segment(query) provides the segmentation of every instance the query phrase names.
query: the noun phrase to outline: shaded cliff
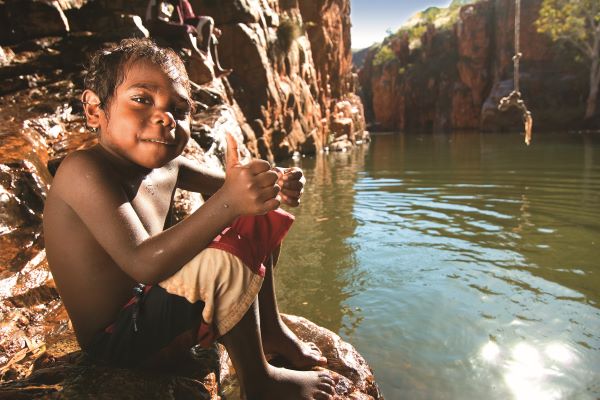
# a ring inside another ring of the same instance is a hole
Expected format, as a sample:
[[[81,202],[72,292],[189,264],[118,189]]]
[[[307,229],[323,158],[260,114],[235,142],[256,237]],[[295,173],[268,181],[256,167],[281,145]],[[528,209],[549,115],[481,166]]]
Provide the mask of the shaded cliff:
[[[379,45],[371,48],[359,73],[359,80],[367,119],[378,129],[430,132],[461,129],[495,131],[522,130],[521,116],[513,109],[507,112],[497,111],[498,101],[513,90],[514,20],[514,0],[481,0],[464,5],[456,1],[447,9],[432,8],[416,16],[395,34],[388,37]],[[521,1],[521,49],[522,53],[520,79],[522,96],[534,117],[534,130],[547,130],[600,128],[600,120],[584,122],[585,101],[588,90],[588,67],[573,50],[551,42],[547,36],[537,33],[534,23],[538,17],[541,0]]]

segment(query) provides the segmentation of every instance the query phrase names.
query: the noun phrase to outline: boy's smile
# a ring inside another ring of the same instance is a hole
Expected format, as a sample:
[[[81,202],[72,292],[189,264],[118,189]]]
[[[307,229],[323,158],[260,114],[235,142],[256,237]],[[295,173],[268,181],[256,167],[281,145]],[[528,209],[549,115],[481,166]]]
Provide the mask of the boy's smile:
[[[108,111],[102,113],[100,120],[100,145],[114,156],[148,169],[159,168],[180,155],[190,137],[190,108],[186,91],[182,85],[174,81],[158,67],[146,62],[135,62],[126,68],[124,80],[117,88],[109,104],[103,107]]]

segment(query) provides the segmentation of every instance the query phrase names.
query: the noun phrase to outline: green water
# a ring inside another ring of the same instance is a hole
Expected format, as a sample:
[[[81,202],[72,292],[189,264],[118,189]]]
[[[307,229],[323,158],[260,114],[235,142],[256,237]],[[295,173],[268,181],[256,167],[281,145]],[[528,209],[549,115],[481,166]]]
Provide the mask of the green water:
[[[298,217],[286,242],[277,277],[277,289],[281,311],[305,316],[334,331],[353,344],[369,362],[386,399],[596,399],[600,397],[600,135],[551,134],[534,136],[533,144],[527,148],[518,134],[393,135],[376,135],[370,145],[347,153],[325,154],[295,162],[306,172],[308,183],[301,208],[292,210]]]

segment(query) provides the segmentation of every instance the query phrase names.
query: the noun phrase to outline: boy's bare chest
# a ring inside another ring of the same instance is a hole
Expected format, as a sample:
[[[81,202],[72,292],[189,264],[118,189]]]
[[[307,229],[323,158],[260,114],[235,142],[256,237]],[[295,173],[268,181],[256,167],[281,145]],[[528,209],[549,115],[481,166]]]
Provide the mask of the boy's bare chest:
[[[177,174],[170,171],[158,171],[152,173],[139,182],[127,182],[125,189],[130,200],[132,206],[146,230],[151,236],[164,230],[165,224],[170,215],[173,196],[176,186],[177,178]]]

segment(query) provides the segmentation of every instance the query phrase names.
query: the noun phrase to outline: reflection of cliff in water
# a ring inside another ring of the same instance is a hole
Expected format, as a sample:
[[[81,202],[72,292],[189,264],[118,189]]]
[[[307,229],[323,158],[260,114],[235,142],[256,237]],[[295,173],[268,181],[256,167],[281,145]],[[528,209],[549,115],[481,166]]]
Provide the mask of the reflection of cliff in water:
[[[277,291],[280,307],[283,312],[306,316],[316,323],[336,332],[351,330],[359,317],[343,303],[352,295],[351,285],[353,278],[353,268],[356,264],[353,247],[346,240],[354,235],[357,224],[353,216],[354,197],[355,191],[353,187],[357,179],[358,172],[363,170],[366,148],[359,147],[349,152],[330,154],[321,154],[309,159],[302,159],[299,166],[303,168],[307,178],[307,183],[301,207],[291,210],[297,217],[290,233],[284,244],[276,278]]]
[[[396,206],[403,219],[402,225],[429,237],[442,248],[449,249],[460,255],[448,260],[500,267],[506,270],[521,270],[567,288],[560,296],[598,306],[600,302],[597,247],[600,242],[600,219],[597,212],[600,208],[600,137],[592,135],[552,134],[537,137],[529,148],[523,145],[518,134],[483,134],[458,132],[445,135],[401,135],[377,136],[371,145],[371,151],[365,166],[368,176],[377,179],[397,179],[400,185],[381,185],[380,191],[396,194],[401,203]],[[544,291],[515,279],[505,283],[539,294]],[[457,243],[462,243],[462,247],[454,248]]]

